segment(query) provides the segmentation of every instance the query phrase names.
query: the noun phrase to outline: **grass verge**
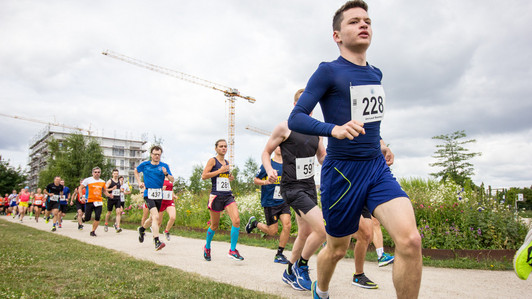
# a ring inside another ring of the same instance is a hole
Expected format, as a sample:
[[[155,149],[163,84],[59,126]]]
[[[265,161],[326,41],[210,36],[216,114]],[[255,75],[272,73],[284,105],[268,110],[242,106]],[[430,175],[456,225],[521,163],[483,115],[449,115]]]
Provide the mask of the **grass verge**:
[[[85,243],[62,236],[38,230],[22,225],[0,220],[0,271],[3,280],[0,286],[0,298],[144,298],[270,298],[274,295],[257,292],[226,284],[214,282],[198,275],[150,262],[137,260],[125,254]]]

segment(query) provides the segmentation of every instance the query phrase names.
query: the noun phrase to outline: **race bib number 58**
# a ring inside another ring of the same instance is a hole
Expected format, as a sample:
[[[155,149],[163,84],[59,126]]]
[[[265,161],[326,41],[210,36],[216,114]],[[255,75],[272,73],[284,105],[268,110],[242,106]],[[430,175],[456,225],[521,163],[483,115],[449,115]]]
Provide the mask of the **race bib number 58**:
[[[383,119],[385,107],[385,94],[382,85],[363,85],[359,86],[350,86],[351,108],[351,119],[363,122],[364,123],[379,121]]]

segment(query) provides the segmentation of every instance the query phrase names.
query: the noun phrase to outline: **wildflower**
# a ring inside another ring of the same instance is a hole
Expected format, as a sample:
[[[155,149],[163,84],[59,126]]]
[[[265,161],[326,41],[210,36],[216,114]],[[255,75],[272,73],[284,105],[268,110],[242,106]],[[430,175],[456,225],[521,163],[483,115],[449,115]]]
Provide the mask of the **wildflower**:
[[[424,205],[422,204],[420,204],[420,208],[424,208]]]
[[[421,238],[424,238],[424,234],[422,233],[420,234]]]
[[[425,229],[428,229],[429,227],[429,225],[427,225],[426,224]]]
[[[481,229],[479,228],[478,227],[477,233],[479,236],[482,235]]]

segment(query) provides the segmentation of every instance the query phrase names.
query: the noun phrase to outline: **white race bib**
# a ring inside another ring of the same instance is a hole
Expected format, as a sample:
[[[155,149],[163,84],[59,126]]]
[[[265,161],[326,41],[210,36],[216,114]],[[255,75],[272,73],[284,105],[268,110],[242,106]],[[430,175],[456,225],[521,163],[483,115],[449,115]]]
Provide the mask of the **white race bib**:
[[[173,192],[171,191],[165,191],[167,190],[163,191],[163,200],[172,200],[173,198],[172,199]]]
[[[58,201],[59,199],[59,195],[53,195],[50,197],[50,201]]]
[[[65,200],[65,195],[60,195],[60,199],[61,201],[65,201],[66,199]]]
[[[119,189],[115,189],[113,190],[112,191],[112,195],[115,196],[119,196],[121,193]]]
[[[281,195],[280,188],[280,186],[275,186],[275,188],[273,194],[273,199],[283,199]]]
[[[125,202],[125,197],[124,193],[121,193],[120,196],[120,200],[121,202]]]
[[[313,177],[314,173],[314,164],[315,158],[314,156],[312,157],[300,158],[296,158],[296,179],[298,180],[307,179]]]
[[[358,86],[350,86],[351,106],[351,119],[366,123],[380,121],[383,119],[385,107],[385,94],[382,85],[362,85]]]
[[[229,178],[223,177],[217,177],[216,182],[216,191],[231,191],[231,187],[230,185]]]
[[[96,201],[94,202],[93,203],[94,207],[98,207],[103,205],[103,202],[101,201]]]
[[[148,199],[153,199],[155,200],[162,199],[162,189],[158,188],[148,188],[147,195],[148,193]]]

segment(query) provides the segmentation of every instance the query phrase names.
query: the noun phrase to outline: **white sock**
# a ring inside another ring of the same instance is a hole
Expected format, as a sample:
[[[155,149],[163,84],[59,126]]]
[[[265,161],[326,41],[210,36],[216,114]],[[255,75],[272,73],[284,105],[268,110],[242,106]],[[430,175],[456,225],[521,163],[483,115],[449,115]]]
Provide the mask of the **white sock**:
[[[383,247],[379,247],[381,248],[377,248],[376,251],[376,252],[378,256],[378,258],[381,258],[384,252]]]
[[[329,296],[328,290],[324,292],[320,290],[317,284],[316,285],[316,294],[321,298],[328,298]]]

